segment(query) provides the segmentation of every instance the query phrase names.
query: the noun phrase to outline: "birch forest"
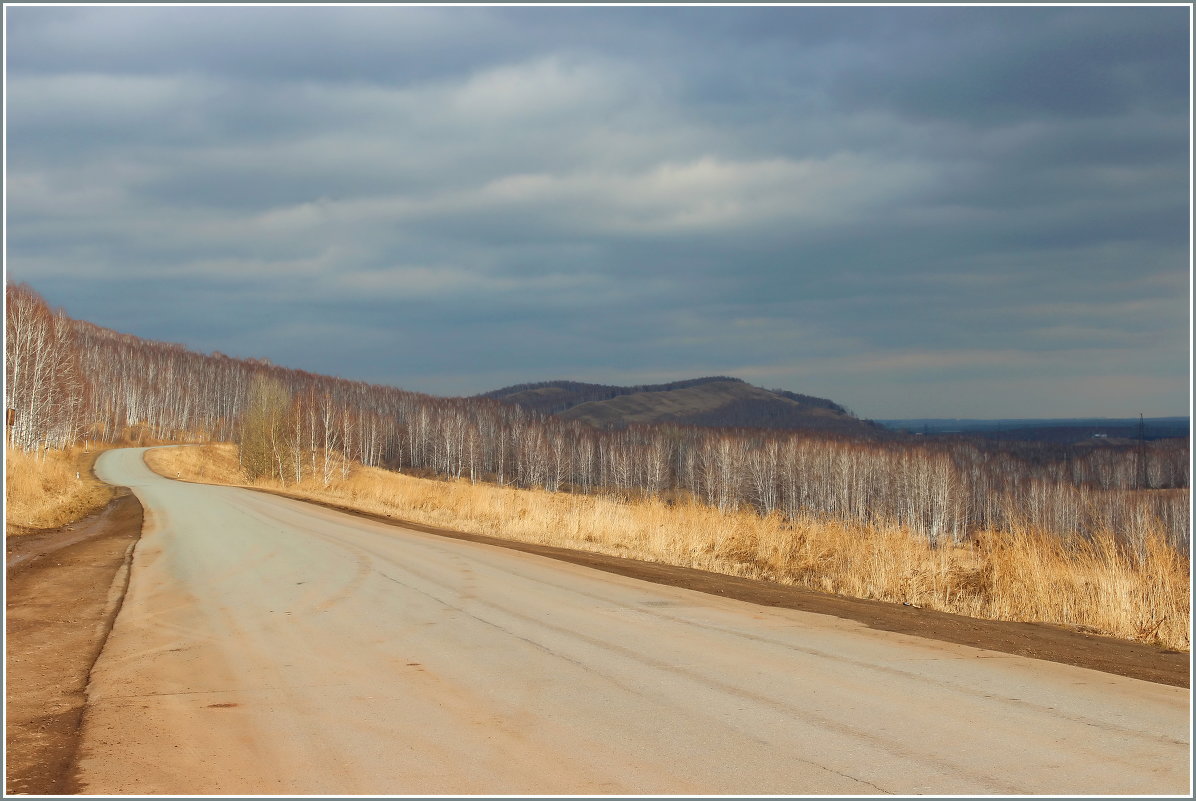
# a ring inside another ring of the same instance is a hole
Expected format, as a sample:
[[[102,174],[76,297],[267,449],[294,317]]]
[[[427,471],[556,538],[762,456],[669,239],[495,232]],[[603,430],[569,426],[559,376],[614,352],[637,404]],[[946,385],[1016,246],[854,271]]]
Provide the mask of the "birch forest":
[[[1187,440],[1075,445],[990,441],[960,437],[853,437],[813,432],[656,425],[601,429],[486,398],[444,398],[274,366],[266,361],[200,353],[178,345],[146,340],[73,319],[51,308],[27,285],[7,285],[5,399],[10,447],[37,452],[87,441],[113,443],[230,442],[238,444],[243,467],[251,477],[270,477],[286,483],[332,482],[362,464],[433,477],[575,493],[677,498],[687,494],[721,510],[754,508],[761,515],[843,520],[866,525],[896,523],[932,542],[965,542],[981,531],[1028,528],[1072,538],[1110,531],[1131,545],[1157,529],[1186,553],[1190,540],[1189,449]]]

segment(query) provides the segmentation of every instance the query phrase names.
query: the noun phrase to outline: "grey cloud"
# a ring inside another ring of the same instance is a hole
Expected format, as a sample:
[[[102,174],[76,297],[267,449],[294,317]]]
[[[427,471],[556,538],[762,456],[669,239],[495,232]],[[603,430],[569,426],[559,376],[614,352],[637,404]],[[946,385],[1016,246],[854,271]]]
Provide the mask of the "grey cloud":
[[[350,13],[325,7],[235,7],[216,10],[195,7],[93,8],[25,8],[10,16],[12,52],[20,70],[49,72],[95,70],[109,73],[186,72],[284,82],[311,80],[331,81],[420,79],[446,71],[455,71],[511,52],[510,38],[500,32],[510,25],[481,9],[465,15],[428,8],[409,8],[399,15],[386,8],[362,8]]]
[[[911,117],[932,117],[983,125],[1030,119],[1061,119],[1110,115],[1143,106],[1176,109],[1187,96],[1185,12],[1180,8],[986,9],[971,8],[940,14],[930,9],[917,9],[904,16],[888,48],[881,48],[876,58],[844,71],[837,84],[847,102],[878,103]],[[918,28],[916,20],[953,20],[950,31],[935,23]]]
[[[426,391],[471,392],[542,378],[647,381],[737,371],[757,383],[829,395],[870,416],[1120,414],[1134,377],[1162,414],[1182,406],[1186,331],[1178,290],[1186,278],[1187,44],[1181,9],[1077,8],[636,8],[289,8],[14,8],[9,10],[9,270],[76,315],[138,334]],[[1072,389],[1109,387],[1076,409]],[[984,395],[996,374],[1012,389]],[[1067,377],[1069,391],[1052,394],[1052,376]]]

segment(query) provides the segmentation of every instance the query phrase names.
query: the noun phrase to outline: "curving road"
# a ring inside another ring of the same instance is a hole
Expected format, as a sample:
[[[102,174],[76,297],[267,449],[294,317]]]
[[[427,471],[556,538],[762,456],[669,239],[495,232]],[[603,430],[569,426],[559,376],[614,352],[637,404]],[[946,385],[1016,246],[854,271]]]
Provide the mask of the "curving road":
[[[768,608],[638,581],[524,553],[399,529],[286,499],[230,488],[185,484],[156,477],[144,465],[140,448],[105,453],[96,469],[103,480],[133,488],[146,509],[147,529],[135,553],[128,596],[93,673],[77,776],[85,794],[291,794],[1186,794],[1189,789],[1189,691],[1052,663],[882,632],[831,617]]]

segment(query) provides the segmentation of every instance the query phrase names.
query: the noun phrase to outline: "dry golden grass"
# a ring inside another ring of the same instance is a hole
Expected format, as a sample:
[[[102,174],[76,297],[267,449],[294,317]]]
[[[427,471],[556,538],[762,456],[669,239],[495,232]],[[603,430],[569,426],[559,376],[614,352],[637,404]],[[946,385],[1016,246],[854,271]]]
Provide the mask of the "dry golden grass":
[[[1110,536],[1069,542],[1050,535],[1026,531],[983,533],[974,545],[933,547],[899,527],[873,528],[815,520],[786,521],[779,516],[762,517],[752,512],[720,513],[717,509],[693,503],[668,504],[657,499],[628,502],[611,498],[422,479],[357,465],[349,477],[324,488],[316,483],[283,487],[267,481],[256,484],[295,495],[431,525],[511,539],[592,551],[781,582],[849,596],[904,603],[988,619],[1048,622],[1184,650],[1189,649],[1189,562],[1157,533],[1131,554]],[[233,445],[151,450],[148,462],[161,474],[214,483],[245,484]]]
[[[93,447],[87,452],[80,446],[63,451],[44,451],[41,455],[8,448],[5,461],[6,479],[6,534],[12,536],[61,527],[102,508],[114,497],[115,489],[95,479],[90,471],[100,451]]]
[[[145,461],[152,470],[167,477],[177,477],[190,481],[215,484],[248,485],[248,480],[239,463],[236,446],[228,444],[207,444],[207,445],[152,449],[146,452]]]

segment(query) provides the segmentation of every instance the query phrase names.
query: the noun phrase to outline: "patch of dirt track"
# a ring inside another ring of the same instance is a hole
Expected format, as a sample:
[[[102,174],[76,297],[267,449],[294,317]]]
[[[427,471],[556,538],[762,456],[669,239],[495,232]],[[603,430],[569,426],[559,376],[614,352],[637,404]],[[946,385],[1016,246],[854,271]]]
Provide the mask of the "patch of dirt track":
[[[89,673],[103,646],[123,599],[132,551],[141,534],[143,511],[135,496],[125,490],[98,513],[58,530],[6,538],[6,794],[61,794],[74,792],[70,774],[77,747]]]
[[[113,525],[113,516],[119,513],[120,507],[112,501],[131,495],[126,488],[116,488],[113,499],[103,508],[81,519],[55,529],[40,530],[9,524],[9,534],[6,538],[6,571],[10,573],[15,569],[70,545],[95,536]]]
[[[1060,663],[1183,688],[1190,688],[1191,654],[1125,640],[1083,633],[1057,625],[987,620],[892,603],[827,594],[803,588],[689,568],[454,531],[354,509],[332,503],[291,496],[285,492],[257,489],[253,490],[311,503],[363,518],[426,533],[517,550],[646,581],[688,589],[752,603],[850,619],[876,629]]]

